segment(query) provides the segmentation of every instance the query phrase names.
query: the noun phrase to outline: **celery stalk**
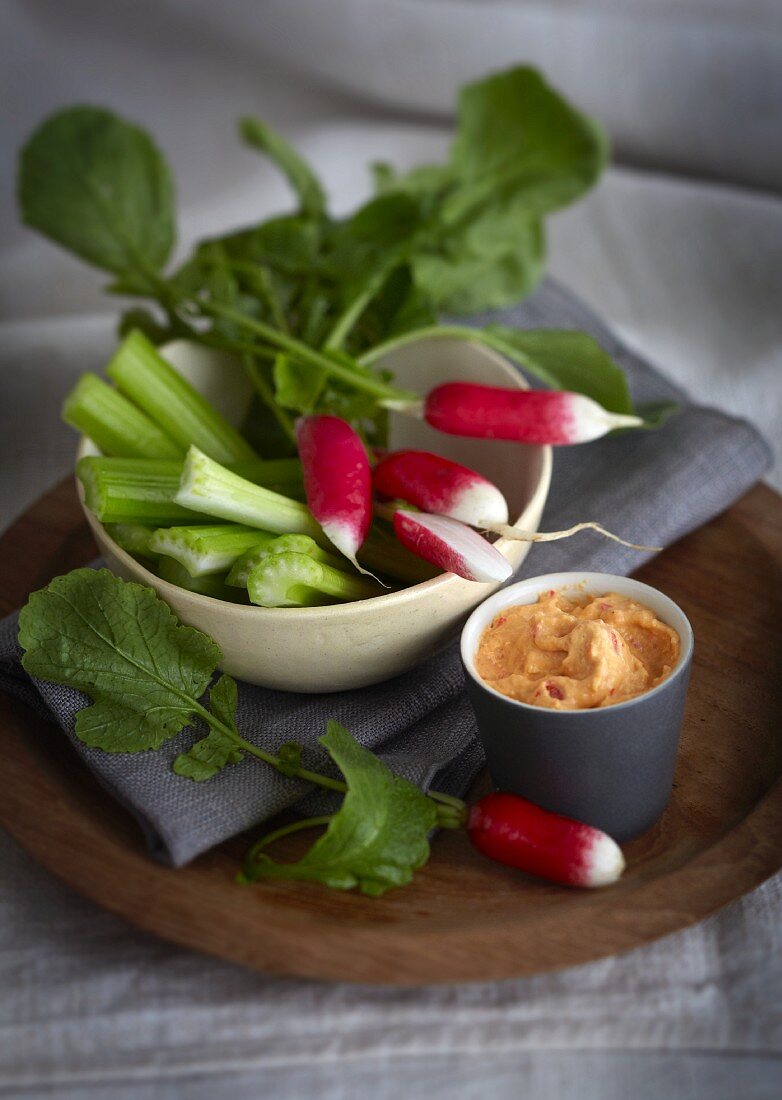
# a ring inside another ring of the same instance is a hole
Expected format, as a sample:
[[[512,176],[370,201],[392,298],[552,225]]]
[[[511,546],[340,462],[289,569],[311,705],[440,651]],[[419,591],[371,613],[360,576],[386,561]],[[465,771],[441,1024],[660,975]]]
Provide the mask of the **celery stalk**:
[[[296,458],[270,459],[260,459],[256,458],[228,464],[233,471],[253,482],[276,491],[284,490],[286,494],[303,488],[303,472],[300,460]]]
[[[379,584],[361,576],[349,575],[302,554],[288,552],[279,554],[269,554],[248,576],[248,593],[252,603],[268,607],[291,607],[314,606],[335,602],[358,600],[380,595],[385,591]]]
[[[202,515],[173,502],[178,486],[182,463],[176,461],[87,456],[78,461],[76,472],[83,486],[87,506],[103,523],[118,523],[133,522],[158,527],[204,520]]]
[[[250,572],[270,554],[291,552],[304,554],[312,559],[339,569],[348,564],[345,559],[332,554],[320,548],[314,540],[306,535],[289,534],[276,537],[270,542],[252,548],[235,561],[226,579],[227,585],[245,589]]]
[[[154,553],[171,558],[180,563],[193,578],[227,572],[237,559],[249,550],[262,547],[274,540],[274,535],[251,528],[232,525],[216,526],[183,526],[156,530],[150,540],[150,548]]]
[[[255,452],[239,432],[214,409],[205,398],[164,359],[141,332],[134,330],[125,339],[106,368],[107,373],[123,393],[142,409],[184,449],[194,443],[202,450],[217,460],[228,464],[256,457]]]
[[[247,602],[236,589],[227,589],[223,575],[210,575],[199,577],[191,577],[187,570],[179,562],[167,557],[162,557],[157,566],[156,572],[164,580],[186,590],[217,599],[234,602]]]
[[[147,526],[131,523],[115,523],[106,525],[106,530],[109,535],[120,547],[136,557],[156,558],[157,554],[150,548],[150,543],[153,533],[153,529]]]
[[[173,459],[184,455],[185,447],[181,447],[155,423],[125,397],[94,374],[88,372],[82,375],[65,400],[62,410],[63,421],[90,438],[105,455],[128,458],[150,458]]]
[[[178,491],[174,499],[179,505],[233,522],[280,534],[289,533],[307,534],[321,542],[326,541],[322,531],[304,504],[252,483],[203,454],[197,447],[192,446],[187,455]]]
[[[414,554],[396,540],[394,535],[384,531],[375,524],[371,529],[367,538],[358,553],[359,563],[375,572],[412,584],[421,583],[443,572]]]

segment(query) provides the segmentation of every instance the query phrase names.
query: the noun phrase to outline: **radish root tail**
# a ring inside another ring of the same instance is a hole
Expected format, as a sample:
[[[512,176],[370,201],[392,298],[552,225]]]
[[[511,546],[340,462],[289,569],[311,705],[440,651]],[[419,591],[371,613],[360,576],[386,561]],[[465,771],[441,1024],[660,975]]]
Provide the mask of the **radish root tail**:
[[[528,531],[509,525],[496,524],[485,526],[478,524],[484,529],[508,538],[520,541],[535,542],[550,542],[570,537],[584,530],[590,529],[599,533],[605,537],[631,549],[648,552],[660,552],[664,547],[636,544],[628,541],[607,530],[599,523],[592,521],[578,523],[569,529],[553,532],[536,532]]]

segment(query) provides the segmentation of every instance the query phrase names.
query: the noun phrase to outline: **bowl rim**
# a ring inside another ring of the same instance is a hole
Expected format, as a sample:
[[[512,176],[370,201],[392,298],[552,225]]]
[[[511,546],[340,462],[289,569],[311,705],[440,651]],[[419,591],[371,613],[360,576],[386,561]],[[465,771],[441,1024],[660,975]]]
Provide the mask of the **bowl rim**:
[[[524,711],[555,716],[597,716],[609,711],[613,713],[629,709],[652,698],[673,684],[689,667],[694,647],[694,632],[687,616],[676,602],[659,589],[628,576],[588,571],[567,571],[530,577],[503,588],[480,603],[471,613],[463,627],[460,640],[460,653],[463,666],[472,681],[485,692]],[[607,594],[613,590],[626,595],[635,592],[640,603],[651,600],[666,610],[650,609],[679,634],[681,645],[678,660],[666,678],[653,688],[630,699],[603,707],[560,709],[539,706],[510,698],[492,687],[478,675],[474,663],[479,637],[497,612],[516,603],[522,605],[534,603],[539,592],[558,588],[575,588],[589,595]],[[519,600],[519,595],[531,597]],[[667,620],[666,612],[674,622]]]
[[[469,582],[451,572],[445,572],[422,582],[366,599],[314,607],[290,608],[267,608],[255,605],[236,604],[182,588],[158,576],[116,543],[101,522],[87,509],[83,487],[74,472],[79,502],[97,542],[101,538],[110,544],[111,552],[137,583],[145,583],[152,587],[168,602],[169,594],[179,598],[185,593],[194,606],[201,606],[206,610],[216,606],[239,615],[261,617],[269,621],[279,616],[290,622],[292,613],[300,620],[321,620],[338,615],[345,618],[381,604],[384,608],[403,605],[423,595],[447,596],[449,587],[465,583],[478,585],[482,582]],[[539,451],[541,456],[540,475],[532,495],[515,522],[516,526],[526,527],[525,517],[545,504],[552,480],[553,458],[551,445],[524,445]],[[523,374],[514,367],[508,359],[493,349],[477,342],[471,344],[479,354],[501,366],[510,379],[516,382],[519,389],[529,389],[529,384]],[[81,435],[76,452],[76,462],[87,454],[101,454],[88,437]],[[500,536],[493,545],[500,551],[515,545],[517,541]],[[431,333],[421,338],[421,342],[438,339],[454,339],[446,334]],[[178,340],[162,345],[160,350],[163,355],[173,345],[191,342]]]

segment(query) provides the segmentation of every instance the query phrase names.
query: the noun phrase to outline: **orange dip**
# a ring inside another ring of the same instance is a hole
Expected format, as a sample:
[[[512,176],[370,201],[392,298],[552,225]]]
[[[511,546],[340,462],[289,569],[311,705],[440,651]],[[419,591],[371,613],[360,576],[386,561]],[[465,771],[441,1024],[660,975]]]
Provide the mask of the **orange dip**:
[[[612,592],[604,596],[569,599],[553,590],[540,595],[536,604],[511,607],[500,612],[482,634],[476,657],[476,671],[489,686],[512,699],[537,706],[571,710],[608,706],[631,699],[655,687],[668,676],[679,658],[680,636],[640,603]]]

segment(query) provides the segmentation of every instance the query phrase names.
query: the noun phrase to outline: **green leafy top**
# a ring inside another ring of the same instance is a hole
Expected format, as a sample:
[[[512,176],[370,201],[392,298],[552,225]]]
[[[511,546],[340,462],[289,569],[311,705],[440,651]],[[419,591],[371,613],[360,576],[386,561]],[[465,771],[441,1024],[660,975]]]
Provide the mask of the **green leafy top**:
[[[173,186],[166,162],[146,132],[104,109],[79,105],[59,112],[47,119],[21,150],[18,185],[19,204],[23,221],[95,266],[146,285],[149,275],[158,272],[169,258],[175,237]]]
[[[100,107],[72,107],[44,121],[21,151],[18,187],[21,216],[28,225],[115,276],[109,291],[151,298],[161,307],[166,322],[135,309],[131,319],[157,341],[183,337],[241,355],[258,395],[245,429],[266,458],[293,452],[292,413],[325,412],[347,417],[372,445],[385,445],[387,415],[378,403],[385,397],[400,403],[400,394],[377,388],[376,363],[391,341],[412,340],[435,324],[438,313],[461,314],[508,305],[533,291],[545,267],[545,216],[582,196],[597,180],[607,158],[608,143],[602,128],[571,105],[533,69],[521,65],[464,87],[459,97],[457,131],[447,161],[398,174],[388,166],[375,166],[376,196],[341,220],[328,214],[324,189],[303,157],[261,119],[243,118],[240,136],[281,168],[296,198],[296,211],[201,242],[176,272],[164,274],[174,239],[173,196],[168,166],[150,138],[141,130]],[[628,411],[629,397],[618,367],[583,335],[542,332],[532,335],[495,327],[461,336],[499,348],[547,384],[576,388],[617,411]]]
[[[411,880],[413,871],[425,863],[429,855],[428,835],[437,825],[437,808],[434,801],[405,779],[395,775],[372,753],[360,745],[345,728],[335,721],[329,721],[326,735],[319,739],[346,778],[347,790],[340,811],[331,818],[326,831],[299,862],[283,864],[274,862],[256,847],[245,862],[244,877],[249,880],[268,878],[315,881],[334,888],[349,889],[358,886],[364,894],[377,897],[390,888],[404,885]]]
[[[304,216],[318,218],[325,214],[326,200],[322,187],[310,167],[288,143],[267,124],[259,119],[247,117],[240,120],[239,127],[240,135],[247,144],[269,156],[282,170],[299,200],[301,212]]]
[[[237,686],[231,677],[222,674],[211,689],[208,710],[201,701],[221,654],[214,642],[198,630],[180,625],[168,607],[151,589],[119,579],[106,570],[79,569],[53,580],[46,588],[32,594],[20,614],[19,635],[24,667],[30,675],[79,689],[92,701],[77,714],[75,732],[83,743],[110,753],[133,753],[158,748],[197,717],[211,727],[207,735],[174,760],[175,773],[202,783],[250,754],[285,774],[346,793],[341,810],[329,819],[327,832],[300,862],[283,866],[255,853],[247,860],[245,877],[307,879],[343,889],[357,886],[372,896],[406,883],[429,856],[428,834],[439,822],[453,828],[458,814],[452,798],[439,812],[437,802],[394,773],[335,721],[321,740],[348,783],[303,768],[299,745],[284,745],[276,756],[243,739],[236,726]]]
[[[221,654],[215,643],[200,631],[180,624],[166,604],[145,586],[118,581],[108,570],[79,569],[54,580],[46,589],[33,593],[20,614],[19,643],[25,651],[22,664],[30,675],[75,687],[89,696],[94,702],[76,715],[76,734],[85,744],[114,753],[155,749],[191,722],[199,708],[197,700],[205,692]]]

